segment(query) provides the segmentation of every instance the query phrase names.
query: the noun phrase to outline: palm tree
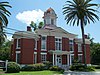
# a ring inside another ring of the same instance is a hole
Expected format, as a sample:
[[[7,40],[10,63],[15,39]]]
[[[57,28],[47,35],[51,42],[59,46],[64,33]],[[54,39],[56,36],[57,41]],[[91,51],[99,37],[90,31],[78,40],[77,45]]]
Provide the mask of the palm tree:
[[[7,16],[10,16],[11,14],[6,8],[6,7],[10,7],[11,8],[11,6],[9,4],[9,2],[0,2],[0,27],[3,26],[1,27],[5,26],[5,27],[8,25],[8,21]]]
[[[9,2],[0,2],[0,47],[2,43],[5,39],[5,33],[2,31],[4,31],[4,27],[7,27],[8,23],[7,15],[8,16],[12,15],[11,14],[6,8],[6,7],[10,7],[11,8],[11,6],[9,4]]]
[[[2,46],[5,41],[6,37],[7,39],[5,32],[2,32],[1,30],[0,35],[0,48]]]
[[[84,54],[84,62],[85,66],[87,66],[86,61],[86,52],[85,43],[84,30],[84,26],[87,25],[88,22],[90,25],[90,21],[94,22],[93,23],[97,21],[95,19],[99,20],[99,17],[94,13],[98,11],[94,8],[92,7],[97,7],[98,5],[99,4],[94,4],[90,2],[93,0],[73,0],[71,1],[66,1],[66,5],[64,5],[63,9],[63,13],[65,16],[66,23],[69,24],[67,23],[73,24],[73,27],[76,23],[78,27],[80,25],[82,33],[82,38],[83,46],[84,52],[83,50]]]

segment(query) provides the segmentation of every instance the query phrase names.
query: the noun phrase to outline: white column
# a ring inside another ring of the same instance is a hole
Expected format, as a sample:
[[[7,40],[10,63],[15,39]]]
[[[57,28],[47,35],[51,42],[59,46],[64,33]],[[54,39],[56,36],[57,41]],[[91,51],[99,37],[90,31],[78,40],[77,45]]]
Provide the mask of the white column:
[[[8,60],[5,61],[5,66],[6,70],[5,70],[7,73],[7,68]]]
[[[72,65],[71,54],[70,56],[70,65]]]
[[[54,65],[54,60],[55,62],[54,57],[54,52],[53,55],[53,67]]]
[[[69,67],[69,54],[67,54],[67,64]]]
[[[55,59],[56,65],[57,67],[57,54],[55,54]]]

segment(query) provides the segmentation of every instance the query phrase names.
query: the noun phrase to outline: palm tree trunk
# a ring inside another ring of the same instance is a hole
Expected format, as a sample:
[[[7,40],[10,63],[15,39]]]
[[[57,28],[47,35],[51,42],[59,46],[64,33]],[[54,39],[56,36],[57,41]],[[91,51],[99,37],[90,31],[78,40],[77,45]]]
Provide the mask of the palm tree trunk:
[[[84,31],[84,27],[83,18],[81,21],[81,25],[82,37],[83,46],[82,49],[83,47],[84,59],[84,63],[85,67],[87,67],[86,60],[86,51],[85,42]]]

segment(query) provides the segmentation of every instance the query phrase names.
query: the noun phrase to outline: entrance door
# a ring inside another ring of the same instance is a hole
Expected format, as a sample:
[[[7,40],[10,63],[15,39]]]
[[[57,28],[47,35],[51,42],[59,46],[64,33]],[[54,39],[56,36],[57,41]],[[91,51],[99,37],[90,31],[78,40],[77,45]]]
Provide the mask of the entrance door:
[[[62,64],[62,57],[61,56],[57,56],[57,66],[61,66]]]

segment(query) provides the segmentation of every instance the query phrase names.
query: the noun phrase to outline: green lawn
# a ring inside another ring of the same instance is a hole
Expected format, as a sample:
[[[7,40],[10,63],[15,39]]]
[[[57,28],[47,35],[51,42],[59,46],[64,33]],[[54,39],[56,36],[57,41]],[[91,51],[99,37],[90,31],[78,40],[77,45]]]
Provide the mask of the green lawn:
[[[100,69],[97,69],[94,71],[99,72],[100,72]]]
[[[26,72],[14,73],[10,73],[0,74],[1,75],[56,75],[54,74],[58,75],[62,73],[55,71],[44,70],[46,71],[37,71],[31,72],[33,71],[28,72],[24,71]]]

